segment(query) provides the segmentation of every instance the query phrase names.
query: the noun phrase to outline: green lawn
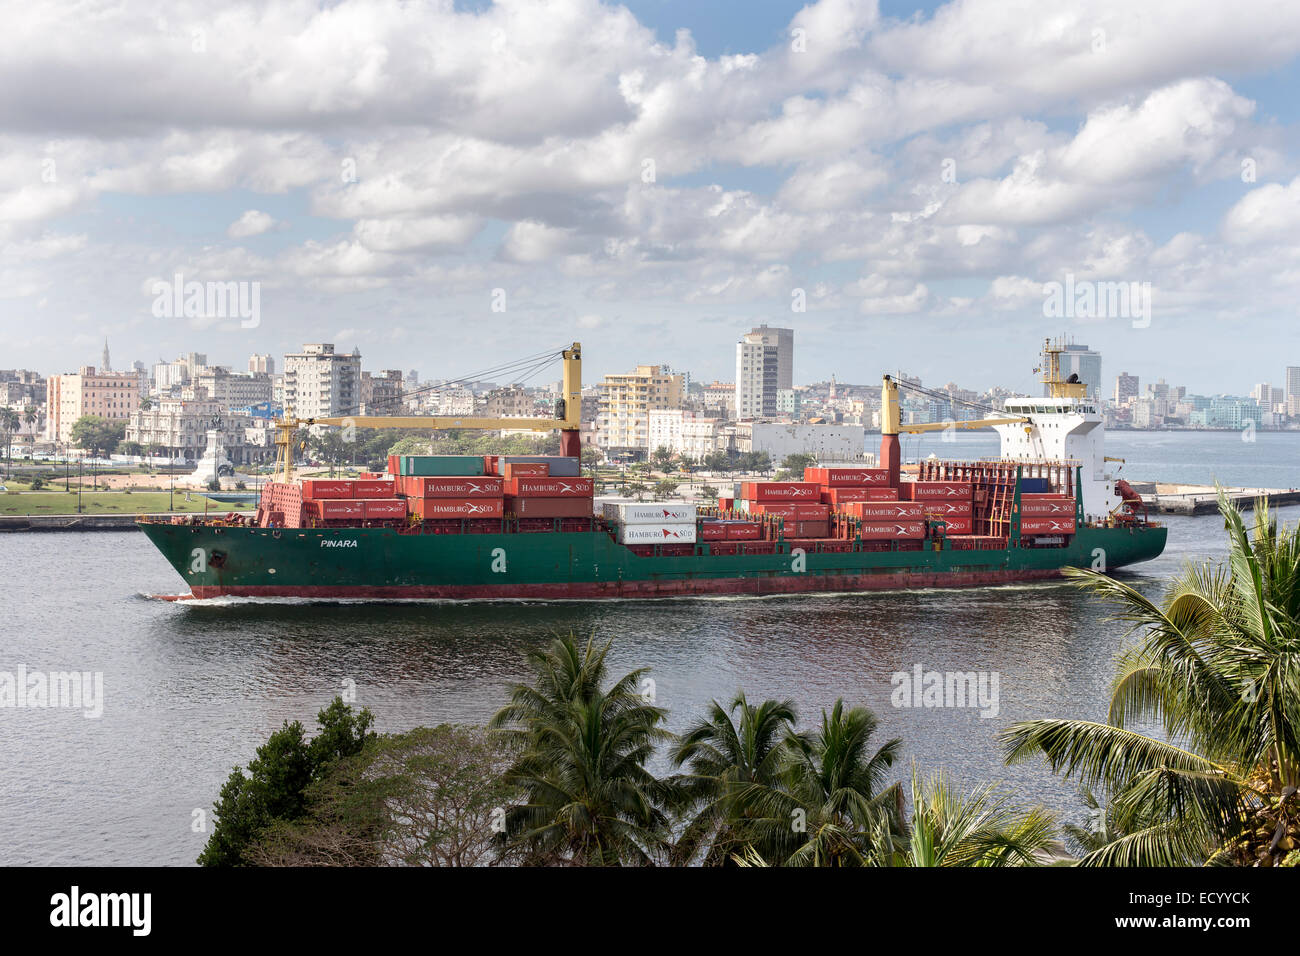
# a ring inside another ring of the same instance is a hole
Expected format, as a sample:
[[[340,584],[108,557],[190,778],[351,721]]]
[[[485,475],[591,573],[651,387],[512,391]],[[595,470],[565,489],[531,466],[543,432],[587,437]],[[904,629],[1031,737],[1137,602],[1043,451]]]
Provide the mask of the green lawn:
[[[84,514],[138,514],[161,513],[171,510],[178,512],[204,512],[206,499],[194,494],[188,503],[183,492],[176,492],[174,499],[174,508],[169,509],[169,493],[164,492],[84,492],[81,497]],[[15,516],[76,514],[78,498],[77,493],[42,492],[16,494],[0,494],[0,515]],[[230,505],[216,502],[207,502],[207,511],[215,513],[224,513],[231,510],[241,510]]]

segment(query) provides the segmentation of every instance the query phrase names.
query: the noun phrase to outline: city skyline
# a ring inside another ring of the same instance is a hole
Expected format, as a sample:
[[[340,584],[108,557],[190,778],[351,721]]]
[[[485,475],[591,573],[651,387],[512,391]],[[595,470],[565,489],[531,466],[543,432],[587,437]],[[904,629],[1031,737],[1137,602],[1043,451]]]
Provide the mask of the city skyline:
[[[284,355],[310,341],[361,349],[375,368],[420,368],[431,377],[450,377],[579,339],[602,374],[656,360],[691,366],[697,378],[727,380],[736,330],[764,323],[796,331],[800,381],[872,381],[884,370],[1029,392],[1038,341],[1070,334],[1142,379],[1176,378],[1200,393],[1239,393],[1279,372],[1257,367],[1262,344],[1294,342],[1294,303],[1300,296],[1300,108],[1288,94],[1300,71],[1300,9],[1151,3],[1138,10],[1115,0],[1050,13],[982,0],[945,4],[829,0],[766,4],[567,0],[555,4],[417,7],[350,1],[321,9],[281,3],[216,19],[202,4],[115,8],[93,18],[53,3],[4,36],[0,221],[5,295],[0,298],[0,364],[62,373],[93,363],[106,335],[119,355],[148,362],[201,345],[215,356]],[[314,66],[318,50],[342,48],[325,71]],[[1052,305],[1051,288],[1087,290]]]

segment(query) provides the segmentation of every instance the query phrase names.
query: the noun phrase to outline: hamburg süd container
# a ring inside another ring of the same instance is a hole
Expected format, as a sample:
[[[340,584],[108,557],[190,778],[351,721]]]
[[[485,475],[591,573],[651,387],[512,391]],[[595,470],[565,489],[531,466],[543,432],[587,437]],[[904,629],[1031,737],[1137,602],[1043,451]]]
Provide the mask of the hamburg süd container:
[[[912,520],[921,520],[924,516],[924,505],[920,502],[854,502],[845,506],[844,511],[851,516],[872,522],[907,519]]]
[[[412,498],[450,498],[455,499],[500,497],[503,493],[503,481],[500,477],[486,476],[477,478],[471,477],[423,477],[409,476],[401,479],[403,492]]]
[[[812,482],[745,482],[743,485],[744,499],[753,503],[800,501],[820,502],[821,486]]]
[[[413,497],[406,499],[411,513],[424,520],[451,518],[500,518],[503,514],[503,498],[470,498],[462,499],[440,498],[421,498]]]
[[[369,519],[398,519],[407,517],[407,499],[364,499],[364,518]]]
[[[638,503],[606,502],[603,506],[603,515],[608,520],[628,524],[671,524],[695,521],[698,512],[695,505],[673,504],[658,505]]]
[[[353,488],[353,481],[344,479],[304,479],[301,484],[303,500],[340,499],[349,499],[354,497]]]
[[[804,471],[804,482],[813,482],[828,488],[882,486],[889,486],[889,469],[851,466],[807,467]]]
[[[864,540],[904,540],[921,539],[925,537],[926,525],[924,521],[904,521],[881,523],[864,523],[860,526],[859,533]]]
[[[617,542],[625,544],[689,544],[697,541],[696,523],[661,524],[652,525],[648,524],[617,525]]]
[[[521,517],[540,518],[590,517],[594,516],[592,500],[584,497],[528,497],[506,496],[504,500],[504,512]]]
[[[504,490],[506,494],[524,497],[591,497],[593,493],[593,480],[588,477],[552,477],[523,477],[504,480]]]

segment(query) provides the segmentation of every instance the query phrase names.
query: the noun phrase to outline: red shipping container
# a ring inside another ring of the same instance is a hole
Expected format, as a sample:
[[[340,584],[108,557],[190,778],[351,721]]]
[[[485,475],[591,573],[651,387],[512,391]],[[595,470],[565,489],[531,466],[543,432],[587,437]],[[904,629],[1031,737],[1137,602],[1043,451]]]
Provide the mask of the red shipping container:
[[[928,500],[915,503],[923,507],[925,515],[929,517],[947,518],[952,517],[970,517],[973,513],[973,505],[970,500],[950,501],[945,500],[933,501]]]
[[[727,540],[735,541],[752,540],[759,540],[762,536],[762,530],[761,525],[755,522],[735,521],[725,522]]]
[[[446,498],[414,498],[408,498],[408,505],[412,513],[423,520],[457,518],[500,518],[503,514],[503,500],[499,498],[454,499]]]
[[[829,518],[830,506],[823,504],[784,502],[755,504],[752,509],[755,514],[764,514],[787,519],[785,520],[812,521],[825,520]]]
[[[493,477],[418,476],[404,476],[402,480],[402,490],[411,498],[451,498],[451,499],[500,497],[504,491],[502,478]]]
[[[861,525],[860,530],[861,537],[865,540],[907,540],[924,538],[926,526],[924,521],[900,521],[891,523],[874,523]]]
[[[859,467],[809,467],[804,470],[804,482],[814,482],[828,488],[846,488],[876,486],[887,486],[889,482],[889,469]]]
[[[1057,518],[1043,517],[1021,518],[1020,527],[1022,534],[1073,534],[1075,530],[1074,517],[1065,518]]]
[[[910,500],[916,501],[947,500],[971,500],[973,495],[973,486],[967,482],[913,482],[906,486],[910,493]]]
[[[494,475],[498,474],[498,461],[501,456],[497,455],[483,455],[485,475]]]
[[[396,455],[389,455],[387,458],[387,469],[388,473],[395,476],[400,474],[400,456]]]
[[[725,524],[720,521],[705,521],[700,524],[697,540],[704,541],[718,541],[725,540],[727,529]]]
[[[942,519],[945,524],[945,533],[948,535],[967,535],[971,533],[973,529],[973,518],[969,516],[963,517],[946,517]]]
[[[898,489],[891,487],[841,487],[822,490],[821,497],[822,502],[831,504],[837,507],[856,502],[898,500]]]
[[[326,520],[361,519],[365,516],[363,500],[321,499],[306,502],[306,509],[309,516]]]
[[[503,475],[506,480],[521,477],[548,477],[550,473],[550,467],[548,463],[540,462],[521,462],[519,463],[506,463],[503,468]]]
[[[829,521],[796,521],[792,527],[787,526],[786,531],[788,535],[798,538],[824,538],[829,537]]]
[[[364,513],[366,519],[396,519],[405,518],[407,514],[407,499],[366,499],[364,503]]]
[[[873,522],[904,519],[919,520],[924,517],[923,503],[903,502],[859,502],[847,505],[845,509],[849,515]]]
[[[1076,512],[1075,499],[1061,497],[1052,499],[1042,498],[1029,498],[1022,495],[1021,506],[1021,516],[1044,516],[1073,517]]]
[[[396,493],[396,482],[391,479],[358,479],[354,484],[354,497],[361,499],[391,499]]]
[[[733,510],[735,498],[726,498],[720,497],[718,500],[718,505],[721,510]]]
[[[303,481],[301,493],[304,500],[341,499],[350,499],[354,497],[353,490],[354,481],[348,480],[323,479],[308,479]]]
[[[522,497],[585,497],[590,498],[593,494],[593,480],[588,477],[555,478],[547,477],[521,477],[505,480],[505,494]]]
[[[819,485],[809,482],[746,482],[741,485],[745,500],[756,503],[797,501],[820,502],[821,489]]]
[[[506,496],[504,500],[504,511],[520,517],[558,518],[581,517],[592,517],[594,512],[592,499],[581,497],[551,498]]]

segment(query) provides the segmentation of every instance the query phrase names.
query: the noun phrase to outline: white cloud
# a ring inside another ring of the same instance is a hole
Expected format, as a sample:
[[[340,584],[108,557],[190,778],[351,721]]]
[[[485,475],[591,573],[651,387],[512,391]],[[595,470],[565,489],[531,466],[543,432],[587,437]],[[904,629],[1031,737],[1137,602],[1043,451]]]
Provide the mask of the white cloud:
[[[277,221],[269,214],[256,210],[247,210],[234,222],[227,229],[227,237],[239,239],[259,235],[269,231],[278,225]]]

